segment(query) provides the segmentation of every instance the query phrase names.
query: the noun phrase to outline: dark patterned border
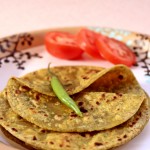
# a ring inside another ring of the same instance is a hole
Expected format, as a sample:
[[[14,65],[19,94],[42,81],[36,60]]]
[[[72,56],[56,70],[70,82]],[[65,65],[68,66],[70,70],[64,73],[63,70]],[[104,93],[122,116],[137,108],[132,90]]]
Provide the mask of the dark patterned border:
[[[3,63],[7,63],[12,62],[10,63],[15,63],[18,69],[25,69],[24,64],[25,64],[27,60],[31,59],[32,57],[43,58],[37,53],[32,54],[31,52],[27,52],[21,51],[18,50],[20,46],[22,47],[31,46],[34,40],[33,36],[31,34],[27,33],[23,33],[23,34],[14,35],[8,38],[3,38],[5,39],[0,40],[0,55],[1,53],[2,57],[0,57],[0,68],[2,67]]]
[[[137,38],[134,42],[135,47],[134,45],[132,48],[137,57],[137,64],[134,65],[140,67],[144,69],[145,75],[150,76],[150,37],[147,35],[140,34],[136,34]]]

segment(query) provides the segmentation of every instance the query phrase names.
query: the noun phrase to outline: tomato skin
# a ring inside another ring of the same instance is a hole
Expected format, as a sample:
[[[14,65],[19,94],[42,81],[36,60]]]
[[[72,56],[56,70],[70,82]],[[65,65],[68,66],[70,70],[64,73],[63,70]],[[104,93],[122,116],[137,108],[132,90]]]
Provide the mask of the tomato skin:
[[[100,54],[107,60],[113,63],[114,64],[123,64],[129,66],[129,67],[136,63],[136,57],[135,55],[126,44],[122,42],[115,39],[104,36],[100,36],[97,38],[96,45],[98,49]]]
[[[70,59],[68,60],[76,59],[80,58],[83,52],[84,51],[80,48],[78,46],[76,43],[74,35],[70,34],[71,33],[61,32],[49,32],[45,37],[45,45],[48,52],[52,55],[59,58],[64,59]]]
[[[131,66],[136,63],[136,58],[134,54],[130,49],[128,46],[127,46],[122,42],[112,38],[107,37],[101,34],[99,34],[95,32],[88,29],[82,29],[75,35],[73,35],[69,33],[65,32],[53,31],[55,32],[49,32],[45,37],[45,45],[48,52],[52,55],[59,58],[72,60],[73,59],[77,59],[81,58],[83,52],[87,53],[94,58],[98,59],[102,59],[104,58],[114,64],[123,64],[129,66]]]
[[[97,33],[88,29],[82,28],[84,29],[82,29],[77,33],[76,38],[78,44],[80,48],[84,50],[84,51],[94,58],[99,59],[103,58],[99,55],[101,54],[99,53],[97,48],[95,44],[97,37]]]

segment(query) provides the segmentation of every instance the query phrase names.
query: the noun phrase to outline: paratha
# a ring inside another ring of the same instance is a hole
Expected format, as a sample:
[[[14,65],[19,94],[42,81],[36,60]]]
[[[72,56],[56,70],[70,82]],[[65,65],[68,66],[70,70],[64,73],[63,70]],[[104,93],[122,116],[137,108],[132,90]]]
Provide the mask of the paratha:
[[[106,130],[102,131],[82,133],[61,133],[45,130],[27,121],[15,113],[11,108],[6,98],[7,98],[7,93],[5,90],[4,92],[0,94],[0,124],[10,133],[14,136],[23,141],[27,144],[33,147],[33,148],[46,150],[50,149],[55,150],[91,150],[89,149],[96,150],[104,150],[119,146],[129,141],[140,133],[148,121],[149,119],[149,108],[148,97],[145,99],[137,113],[133,116],[126,122],[122,124],[111,129]]]
[[[110,87],[110,92],[107,88],[107,92],[103,91],[103,92],[97,87],[97,91],[91,92],[82,92],[72,95],[73,98],[79,106],[81,111],[83,112],[83,117],[78,116],[69,108],[63,104],[59,102],[58,97],[49,96],[38,92],[28,87],[22,82],[14,77],[10,79],[7,85],[7,98],[12,109],[18,114],[30,122],[35,124],[38,126],[48,130],[63,132],[85,132],[90,131],[103,130],[111,128],[123,123],[133,116],[138,110],[140,106],[146,97],[145,93],[143,91],[137,82],[130,70],[126,67],[121,65],[100,72],[99,77],[91,86],[96,82],[100,83],[100,88],[106,87],[106,85]],[[102,83],[104,82],[103,77],[106,81],[113,80],[104,84]],[[118,85],[119,87],[123,85],[120,89],[114,86]],[[127,85],[131,89],[127,91]],[[121,78],[117,79],[119,75],[123,77]],[[114,88],[118,91],[113,91]],[[115,79],[114,75],[118,76],[116,77]]]
[[[93,91],[124,92],[137,93],[137,89],[139,88],[139,84],[134,76],[134,75],[131,70],[127,66],[123,65],[114,65],[116,66],[110,68],[106,68],[91,66],[60,66],[51,68],[51,70],[59,79],[63,85],[68,94],[71,95],[81,92],[85,89],[87,91]],[[47,69],[41,69],[27,74],[22,77],[15,79],[17,80],[21,83],[38,92],[47,95],[51,96],[55,96],[55,95],[50,85],[51,76],[49,74]]]
[[[87,87],[92,83],[99,78],[100,75],[102,70],[104,70],[105,69],[101,67],[89,66],[58,66],[56,67],[52,67],[51,70],[59,79],[63,85],[65,89],[68,93],[70,95],[72,95],[81,91]],[[55,95],[50,85],[51,76],[50,75],[47,68],[45,69],[41,69],[27,74],[20,78],[16,78],[18,81],[40,93],[42,93],[51,96],[55,96]]]
[[[8,142],[10,146],[11,144],[11,147],[17,148],[17,150],[37,150],[31,146],[30,146],[24,142],[14,136],[10,133],[4,128],[1,126],[0,125],[1,135],[7,142],[7,144]]]

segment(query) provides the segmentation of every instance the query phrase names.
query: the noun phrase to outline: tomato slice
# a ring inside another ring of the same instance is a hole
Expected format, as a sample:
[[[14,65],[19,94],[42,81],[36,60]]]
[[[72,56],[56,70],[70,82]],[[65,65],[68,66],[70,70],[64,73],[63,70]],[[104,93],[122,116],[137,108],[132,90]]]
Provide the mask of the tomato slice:
[[[104,36],[100,36],[97,38],[96,45],[98,49],[100,54],[107,60],[115,64],[123,64],[129,66],[133,66],[131,65],[135,64],[136,60],[136,56],[135,55],[128,46],[124,43],[115,39]]]
[[[77,46],[79,45],[77,45],[75,40],[75,36],[69,33],[63,32],[49,32],[45,37],[45,45],[48,52],[52,55],[59,58],[66,59],[76,59],[80,58],[81,54],[82,56],[83,51],[82,49]]]
[[[86,29],[81,29],[76,36],[76,39],[78,44],[81,49],[82,49],[87,53],[94,58],[99,59],[101,58],[100,53],[99,53],[97,48],[95,44],[97,37],[97,33],[96,33],[93,31]]]

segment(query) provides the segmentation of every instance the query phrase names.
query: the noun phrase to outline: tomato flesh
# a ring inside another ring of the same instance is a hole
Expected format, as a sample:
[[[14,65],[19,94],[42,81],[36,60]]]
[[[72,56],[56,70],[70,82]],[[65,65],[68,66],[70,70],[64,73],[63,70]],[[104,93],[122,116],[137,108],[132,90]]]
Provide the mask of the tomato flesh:
[[[59,58],[66,59],[76,59],[80,58],[83,52],[83,50],[82,49],[78,47],[77,43],[76,43],[74,35],[70,34],[71,33],[61,32],[50,32],[46,35],[45,40],[45,45],[48,52],[52,55]]]
[[[95,44],[97,37],[97,33],[96,33],[93,31],[86,29],[81,29],[78,33],[76,37],[77,42],[80,48],[82,49],[87,53],[94,58],[99,59],[101,58],[100,53],[99,53],[97,48]]]
[[[83,52],[84,52],[97,59],[103,59],[103,58],[113,63],[114,64],[123,64],[129,66],[131,66],[136,63],[136,59],[135,55],[128,46],[124,43],[115,39],[107,37],[101,34],[99,34],[95,32],[88,29],[82,29],[75,35],[65,32],[60,32],[58,31],[54,32],[50,32],[46,35],[45,40],[45,45],[48,52],[52,55],[59,58],[66,59],[77,59],[81,58]]]
[[[135,64],[136,60],[135,54],[133,53],[129,47],[125,45],[126,44],[122,42],[112,38],[109,38],[105,36],[101,36],[97,38],[96,45],[98,49],[100,54],[107,60],[115,64],[123,64],[129,66],[133,66],[131,65]]]

